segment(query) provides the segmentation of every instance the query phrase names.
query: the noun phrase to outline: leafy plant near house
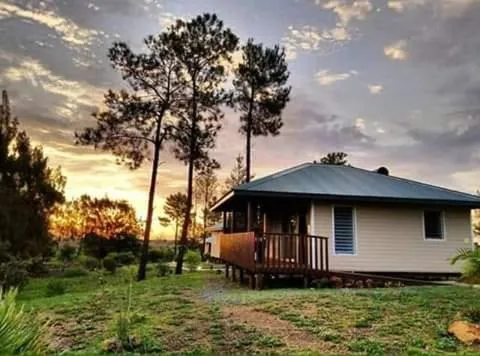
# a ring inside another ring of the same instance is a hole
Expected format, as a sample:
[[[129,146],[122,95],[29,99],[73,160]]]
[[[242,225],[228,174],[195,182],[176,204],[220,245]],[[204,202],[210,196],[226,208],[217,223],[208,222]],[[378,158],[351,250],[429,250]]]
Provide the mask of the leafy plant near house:
[[[472,279],[472,278],[476,279],[480,282],[480,249],[477,248],[473,249],[459,249],[456,254],[452,257],[450,261],[452,265],[460,261],[464,261],[463,268],[463,276],[468,279]]]
[[[18,290],[14,289],[9,291],[0,297],[0,355],[31,354],[37,355],[46,352],[46,346],[42,337],[45,326],[40,324],[35,316],[24,312],[23,307],[17,305],[16,301],[17,291]]]
[[[185,262],[190,271],[193,271],[197,270],[198,267],[201,262],[201,258],[200,254],[196,251],[189,250],[191,251],[188,251],[185,257]]]

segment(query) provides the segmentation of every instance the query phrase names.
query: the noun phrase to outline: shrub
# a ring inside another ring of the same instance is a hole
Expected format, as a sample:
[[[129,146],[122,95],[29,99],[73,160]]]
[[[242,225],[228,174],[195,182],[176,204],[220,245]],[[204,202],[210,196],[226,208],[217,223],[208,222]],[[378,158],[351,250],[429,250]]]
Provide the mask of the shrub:
[[[201,262],[201,257],[199,253],[195,251],[189,250],[185,256],[185,262],[190,271],[193,271],[197,270],[198,267]]]
[[[103,266],[108,272],[115,273],[117,267],[117,263],[114,257],[109,255],[103,259]]]
[[[30,276],[36,277],[41,276],[47,275],[49,272],[49,270],[43,258],[37,257],[29,260],[28,261],[26,265],[26,268]]]
[[[97,258],[90,256],[84,256],[83,259],[82,263],[85,268],[90,271],[92,271],[100,267],[100,262]]]
[[[65,262],[69,262],[73,260],[75,256],[76,252],[76,247],[72,245],[67,243],[67,244],[62,245],[59,250],[59,258]]]
[[[452,257],[450,261],[452,265],[457,263],[459,261],[463,261],[464,263],[462,267],[463,271],[463,277],[466,277],[468,279],[476,279],[480,278],[480,248],[476,248],[472,249],[458,249],[456,255]]]
[[[19,307],[16,303],[17,290],[12,290],[1,296],[0,294],[0,355],[31,354],[43,354],[46,350],[46,346],[42,337],[44,333],[45,326],[40,324],[36,317],[32,314],[23,312],[23,307]]]
[[[25,263],[14,259],[8,262],[0,263],[0,294],[4,293],[11,288],[15,288],[19,289],[23,288],[26,284],[28,280],[28,272],[26,268]]]
[[[83,269],[85,268],[76,267],[72,267],[74,268],[69,268],[64,271],[62,275],[63,277],[68,278],[73,278],[87,276],[88,274],[87,270]]]
[[[163,277],[164,277],[170,272],[170,268],[166,262],[160,262],[157,264],[157,268],[158,276]]]
[[[170,262],[174,259],[175,255],[174,250],[171,248],[167,246],[157,249],[153,249],[149,251],[149,261],[153,263],[162,262]]]
[[[136,236],[128,234],[117,234],[116,236],[112,236],[108,241],[110,246],[109,247],[110,252],[119,252],[117,253],[126,252],[130,252],[134,254],[134,256],[138,256],[140,251],[141,243],[139,239],[138,240]]]
[[[64,282],[60,280],[52,280],[47,284],[46,289],[46,296],[49,297],[65,294],[67,288]]]
[[[107,239],[98,235],[94,233],[88,233],[81,241],[81,248],[85,255],[94,257],[98,259],[102,259],[106,257],[109,251],[109,244]]]
[[[130,265],[134,263],[135,263],[136,259],[134,254],[131,252],[120,252],[118,253],[110,253],[108,256],[112,255],[113,257],[116,261],[118,265]]]

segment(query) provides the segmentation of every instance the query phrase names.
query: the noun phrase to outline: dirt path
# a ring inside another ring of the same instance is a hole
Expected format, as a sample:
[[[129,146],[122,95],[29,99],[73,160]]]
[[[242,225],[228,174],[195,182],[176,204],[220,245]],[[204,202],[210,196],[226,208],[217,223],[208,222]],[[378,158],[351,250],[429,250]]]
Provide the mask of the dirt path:
[[[328,344],[318,339],[313,335],[297,328],[289,322],[281,319],[274,315],[265,312],[257,311],[251,307],[245,306],[233,305],[226,307],[223,311],[224,317],[225,317],[239,324],[246,324],[255,328],[264,333],[278,338],[285,342],[288,347],[292,347],[300,349],[321,350],[326,350],[330,348]]]

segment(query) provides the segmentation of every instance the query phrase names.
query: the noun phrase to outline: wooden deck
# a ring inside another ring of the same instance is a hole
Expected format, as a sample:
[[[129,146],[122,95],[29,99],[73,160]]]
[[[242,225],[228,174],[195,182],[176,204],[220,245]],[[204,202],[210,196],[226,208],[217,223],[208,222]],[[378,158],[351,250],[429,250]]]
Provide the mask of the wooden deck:
[[[328,238],[319,236],[294,234],[262,233],[247,232],[243,233],[225,234],[220,236],[220,259],[229,266],[239,269],[243,272],[261,277],[265,275],[293,274],[308,277],[317,276],[329,273],[328,246]]]

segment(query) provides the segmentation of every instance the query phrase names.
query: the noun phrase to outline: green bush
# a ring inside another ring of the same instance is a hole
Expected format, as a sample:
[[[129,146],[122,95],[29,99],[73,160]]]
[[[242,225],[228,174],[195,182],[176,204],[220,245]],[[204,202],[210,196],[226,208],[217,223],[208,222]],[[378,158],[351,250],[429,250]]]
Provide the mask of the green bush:
[[[157,264],[157,268],[158,276],[163,277],[167,276],[170,272],[170,268],[166,262],[160,262]]]
[[[109,255],[103,259],[103,268],[109,272],[114,273],[115,273],[117,266],[117,262],[114,257],[113,257]]]
[[[67,268],[63,273],[62,276],[66,278],[73,278],[86,276],[88,275],[88,271],[83,268],[77,267]]]
[[[90,271],[92,271],[100,267],[100,262],[97,258],[90,256],[84,256],[82,259],[82,263],[85,268]]]
[[[185,262],[190,271],[196,271],[201,262],[201,257],[199,253],[197,251],[189,250],[185,256]]]
[[[463,277],[466,277],[468,279],[480,279],[480,248],[476,248],[472,249],[458,249],[456,255],[451,258],[451,265],[455,264],[459,261],[463,261],[464,263],[462,267],[463,271]]]
[[[43,258],[37,257],[31,259],[27,261],[26,268],[30,276],[31,276],[35,277],[48,275],[49,271],[49,270]]]
[[[75,256],[77,250],[76,247],[70,244],[66,243],[67,244],[62,245],[59,250],[59,258],[65,262],[69,262],[73,260]]]
[[[148,256],[149,261],[153,263],[162,262],[171,262],[174,258],[175,256],[174,249],[170,247],[166,246],[156,249],[151,249],[149,252],[149,258]]]
[[[1,294],[12,288],[20,289],[24,287],[28,281],[28,272],[24,262],[13,259],[7,262],[0,263],[0,294]]]
[[[64,282],[60,280],[51,280],[53,281],[49,281],[46,287],[46,291],[45,295],[48,297],[51,297],[59,295],[65,294],[67,288]]]
[[[131,252],[119,252],[117,253],[111,253],[107,256],[112,256],[116,261],[118,265],[129,265],[134,264],[136,260],[135,255]]]
[[[23,312],[23,307],[19,307],[16,303],[17,290],[12,290],[1,296],[0,294],[0,355],[7,355],[30,354],[36,355],[44,354],[46,350],[46,346],[42,337],[45,333],[45,326],[40,324],[34,315]]]

